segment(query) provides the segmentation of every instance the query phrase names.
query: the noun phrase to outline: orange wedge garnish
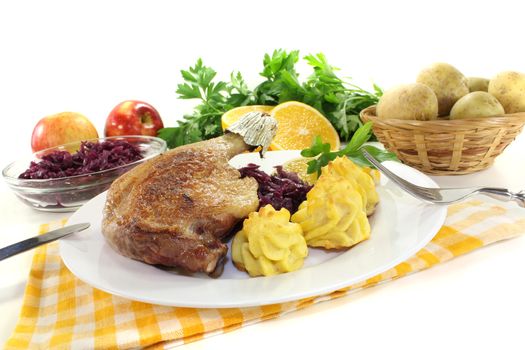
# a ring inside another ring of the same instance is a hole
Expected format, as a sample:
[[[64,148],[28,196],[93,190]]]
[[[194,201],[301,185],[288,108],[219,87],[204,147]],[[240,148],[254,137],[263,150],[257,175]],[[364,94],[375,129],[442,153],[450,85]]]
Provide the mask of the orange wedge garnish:
[[[269,148],[275,150],[301,150],[310,147],[315,136],[319,135],[324,143],[329,143],[332,150],[339,150],[340,144],[340,140],[337,132],[327,118],[322,115],[319,111],[312,107],[303,103],[294,101],[290,101],[278,105],[273,108],[270,113],[278,122],[277,133]]]

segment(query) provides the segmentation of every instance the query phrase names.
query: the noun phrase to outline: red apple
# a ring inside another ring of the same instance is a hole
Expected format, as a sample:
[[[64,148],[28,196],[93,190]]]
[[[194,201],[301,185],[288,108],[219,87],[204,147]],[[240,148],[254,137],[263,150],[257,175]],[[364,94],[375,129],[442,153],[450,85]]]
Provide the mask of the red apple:
[[[44,117],[38,122],[33,131],[31,141],[31,145],[33,152],[52,147],[68,143],[90,139],[98,138],[97,130],[88,118],[79,113],[71,112],[64,112]]]
[[[129,100],[121,103],[114,107],[107,118],[105,126],[105,136],[139,135],[156,136],[159,129],[163,128],[163,122],[157,110],[148,103],[134,100]]]

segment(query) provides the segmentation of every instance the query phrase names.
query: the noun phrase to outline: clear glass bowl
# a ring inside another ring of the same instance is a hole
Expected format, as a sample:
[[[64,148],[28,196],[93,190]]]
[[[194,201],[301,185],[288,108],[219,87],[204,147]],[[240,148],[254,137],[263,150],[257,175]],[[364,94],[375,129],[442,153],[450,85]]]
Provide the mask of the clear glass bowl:
[[[138,147],[141,151],[143,159],[128,164],[105,170],[88,174],[52,179],[19,179],[18,176],[28,168],[31,161],[38,161],[43,155],[56,150],[73,152],[78,149],[80,142],[71,143],[47,149],[34,153],[32,157],[16,161],[7,166],[1,173],[9,186],[22,201],[33,208],[44,211],[61,212],[74,211],[92,198],[108,189],[112,182],[119,176],[137,165],[162,153],[167,149],[166,142],[160,138],[148,136],[118,136],[86,140],[92,142],[101,142],[107,140],[124,140]]]

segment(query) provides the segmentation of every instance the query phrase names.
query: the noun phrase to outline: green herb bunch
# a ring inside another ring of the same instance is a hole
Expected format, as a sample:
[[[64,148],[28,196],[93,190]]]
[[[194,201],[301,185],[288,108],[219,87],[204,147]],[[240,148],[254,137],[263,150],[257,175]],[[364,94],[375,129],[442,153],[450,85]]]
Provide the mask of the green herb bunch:
[[[289,52],[279,49],[270,54],[265,54],[263,61],[263,69],[260,75],[265,79],[252,90],[247,85],[240,72],[231,73],[229,82],[215,81],[216,71],[204,65],[200,58],[192,68],[180,71],[185,82],[178,85],[176,92],[181,99],[200,99],[200,104],[196,106],[191,114],[185,115],[183,120],[179,121],[177,126],[161,129],[158,135],[165,140],[170,148],[211,138],[222,135],[221,116],[232,108],[249,105],[274,105],[291,100],[303,102],[315,108],[328,118],[337,131],[342,141],[349,141],[353,134],[362,124],[359,118],[359,111],[377,102],[383,91],[374,84],[374,92],[369,92],[339,78],[335,73],[337,69],[329,65],[323,53],[308,55],[303,58],[313,68],[313,73],[301,82],[295,66],[299,59],[299,51],[295,50]]]

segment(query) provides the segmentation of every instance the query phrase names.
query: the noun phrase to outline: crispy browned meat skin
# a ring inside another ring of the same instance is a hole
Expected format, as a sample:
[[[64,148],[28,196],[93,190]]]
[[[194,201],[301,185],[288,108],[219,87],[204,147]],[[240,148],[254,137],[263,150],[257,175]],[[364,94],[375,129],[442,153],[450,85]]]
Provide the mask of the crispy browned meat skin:
[[[200,271],[210,273],[216,268],[218,262],[227,253],[227,246],[219,240],[226,235],[236,223],[258,207],[257,184],[255,180],[248,177],[240,179],[240,173],[226,162],[232,157],[250,148],[238,136],[231,133],[217,138],[176,148],[138,166],[117,179],[109,189],[103,217],[102,231],[109,244],[122,255],[151,264],[181,267],[191,272]]]

